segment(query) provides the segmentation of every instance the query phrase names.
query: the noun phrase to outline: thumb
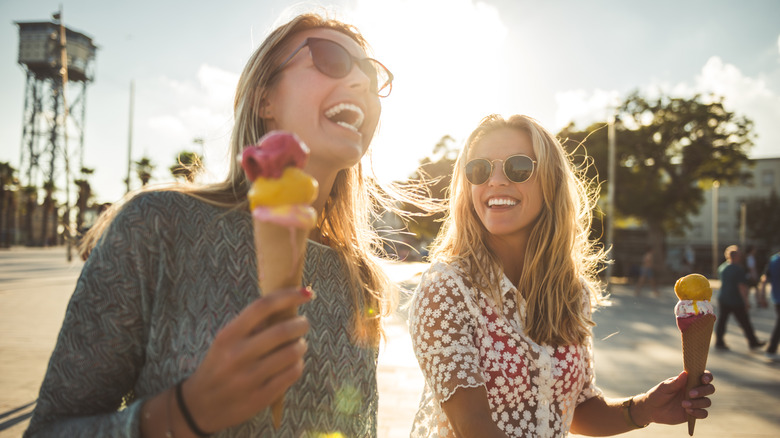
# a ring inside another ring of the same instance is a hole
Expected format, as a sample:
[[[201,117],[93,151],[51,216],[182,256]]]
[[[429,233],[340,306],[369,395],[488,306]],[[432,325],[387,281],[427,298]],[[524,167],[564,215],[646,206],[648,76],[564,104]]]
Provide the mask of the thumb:
[[[688,374],[686,371],[682,371],[678,376],[667,379],[664,383],[664,385],[669,392],[676,392],[681,390],[685,388],[688,378]]]

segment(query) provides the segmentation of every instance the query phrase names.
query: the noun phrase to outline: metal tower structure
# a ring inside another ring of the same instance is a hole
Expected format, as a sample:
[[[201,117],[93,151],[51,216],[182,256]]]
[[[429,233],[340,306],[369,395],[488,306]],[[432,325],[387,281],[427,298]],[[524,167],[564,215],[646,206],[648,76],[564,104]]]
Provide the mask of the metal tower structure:
[[[89,36],[65,27],[61,21],[62,11],[54,14],[52,22],[14,22],[19,28],[19,49],[18,62],[26,74],[20,161],[20,181],[23,186],[48,189],[47,200],[51,203],[51,195],[55,188],[64,189],[66,194],[65,207],[69,210],[71,181],[73,170],[82,168],[87,85],[94,79],[93,64],[97,47]],[[66,227],[70,224],[70,212],[66,211]],[[75,144],[76,153],[74,158],[69,142]]]

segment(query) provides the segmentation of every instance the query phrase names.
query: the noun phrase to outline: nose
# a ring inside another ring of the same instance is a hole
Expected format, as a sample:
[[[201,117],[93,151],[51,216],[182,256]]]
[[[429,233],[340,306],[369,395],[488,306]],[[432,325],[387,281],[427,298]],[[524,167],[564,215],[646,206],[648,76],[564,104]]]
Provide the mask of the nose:
[[[350,88],[359,90],[364,92],[369,90],[371,82],[371,79],[366,72],[364,72],[356,62],[353,62],[352,67],[349,74],[345,78]]]
[[[493,165],[491,174],[487,182],[489,186],[501,186],[508,185],[510,181],[509,181],[504,173],[502,166],[503,166],[503,161],[497,160],[492,163]]]

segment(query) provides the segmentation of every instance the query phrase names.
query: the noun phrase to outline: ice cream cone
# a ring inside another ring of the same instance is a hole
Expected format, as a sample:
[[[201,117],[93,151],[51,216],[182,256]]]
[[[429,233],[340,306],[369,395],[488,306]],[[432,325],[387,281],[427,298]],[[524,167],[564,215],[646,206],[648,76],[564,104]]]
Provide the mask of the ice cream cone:
[[[685,396],[689,400],[689,393],[692,388],[700,385],[700,381],[706,367],[712,332],[715,320],[715,316],[711,314],[705,314],[700,317],[681,333],[682,339],[683,360],[684,368],[688,375]],[[696,418],[688,415],[688,432],[691,437],[693,435]]]
[[[254,237],[256,246],[258,278],[262,295],[267,295],[282,288],[301,287],[302,276],[307,239],[310,230],[291,227],[281,226],[273,223],[261,221],[254,219]],[[283,410],[283,396],[272,403],[272,415],[274,426],[277,430],[281,422]],[[293,317],[297,312],[293,309],[286,313],[279,313],[269,318],[268,325]]]

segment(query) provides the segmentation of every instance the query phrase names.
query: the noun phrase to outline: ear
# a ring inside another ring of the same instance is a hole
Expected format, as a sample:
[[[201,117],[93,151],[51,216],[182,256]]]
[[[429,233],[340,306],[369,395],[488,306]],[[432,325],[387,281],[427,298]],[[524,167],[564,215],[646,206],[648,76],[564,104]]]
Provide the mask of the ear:
[[[273,106],[267,97],[263,97],[260,101],[258,108],[258,112],[260,117],[264,119],[273,119],[274,117],[273,110]]]

